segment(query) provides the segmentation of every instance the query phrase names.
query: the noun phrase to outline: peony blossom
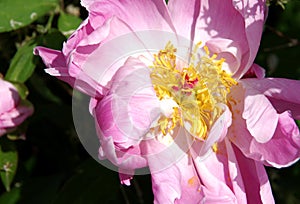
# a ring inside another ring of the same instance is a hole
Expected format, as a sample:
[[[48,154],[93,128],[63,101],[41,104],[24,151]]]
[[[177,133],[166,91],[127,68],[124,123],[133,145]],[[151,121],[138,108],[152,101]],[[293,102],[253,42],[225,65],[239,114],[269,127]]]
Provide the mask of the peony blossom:
[[[30,106],[23,104],[22,105],[21,99],[16,88],[10,83],[0,78],[0,93],[1,97],[0,106],[0,136],[2,136],[7,133],[13,130],[17,126],[21,124],[25,119],[33,113],[33,108]]]
[[[296,162],[300,155],[300,139],[299,130],[294,119],[300,119],[300,100],[296,90],[300,89],[300,82],[287,79],[265,78],[263,69],[258,65],[253,63],[259,46],[267,9],[264,1],[244,0],[191,0],[188,4],[184,1],[170,0],[167,5],[164,0],[126,0],[122,1],[104,0],[81,0],[82,5],[89,11],[89,16],[63,46],[62,52],[38,46],[35,50],[35,54],[41,56],[47,68],[46,72],[62,80],[91,97],[90,110],[94,118],[100,143],[99,158],[108,159],[119,168],[121,183],[130,185],[130,180],[137,169],[148,167],[151,173],[154,203],[274,203],[271,189],[264,165],[279,168],[288,166]],[[106,63],[118,59],[114,56],[120,56],[116,63]],[[142,52],[133,52],[132,47]]]

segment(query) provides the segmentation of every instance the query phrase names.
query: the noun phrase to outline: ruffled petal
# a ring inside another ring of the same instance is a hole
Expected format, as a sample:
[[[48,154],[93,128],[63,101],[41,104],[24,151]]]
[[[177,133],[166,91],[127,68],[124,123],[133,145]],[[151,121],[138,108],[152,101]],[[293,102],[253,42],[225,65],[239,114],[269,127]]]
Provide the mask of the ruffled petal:
[[[235,101],[230,101],[233,117],[233,121],[231,126],[229,129],[228,136],[233,143],[241,150],[246,157],[259,161],[263,162],[264,164],[274,166],[279,168],[281,167],[288,166],[297,161],[299,157],[300,137],[298,128],[294,121],[288,112],[278,114],[278,123],[276,124],[276,128],[270,140],[263,143],[257,141],[256,138],[251,135],[247,127],[246,120],[242,118],[240,113],[244,110],[243,95],[243,90],[241,89],[239,90],[233,90]]]
[[[106,96],[95,106],[95,102],[92,102],[91,108],[96,107],[93,112],[98,128],[98,134],[101,145],[99,152],[101,158],[107,158],[121,169],[122,169],[124,174],[127,174],[126,170],[144,167],[146,164],[145,156],[140,146],[149,130],[151,125],[160,113],[158,100],[152,86],[149,70],[145,65],[135,58],[129,58],[125,65],[118,70],[113,79],[111,89],[109,95]]]
[[[33,107],[31,106],[18,105],[18,106],[9,111],[2,114],[0,114],[0,128],[11,128],[19,125],[28,117],[33,114]]]
[[[248,86],[242,82],[244,86],[245,90],[244,109],[242,113],[242,116],[246,121],[247,128],[251,134],[258,142],[263,143],[267,142],[272,138],[278,123],[278,115],[276,111],[268,99],[262,94],[258,91]]]
[[[19,125],[28,117],[33,114],[33,109],[32,105],[28,102],[25,102],[21,101],[20,97],[16,88],[10,83],[1,79],[0,80],[0,93],[1,97],[0,104],[0,136],[8,132],[9,129],[12,129]]]
[[[268,97],[271,102],[278,112],[281,113],[287,110],[291,110],[292,116],[296,119],[300,119],[300,99],[298,91],[295,91],[300,89],[300,81],[298,80],[294,80],[278,78],[265,78],[260,80],[252,79],[243,79],[243,83],[247,84],[247,86],[252,88],[258,91]]]
[[[116,166],[115,168],[121,169],[120,173],[122,173],[126,175],[132,175],[127,173],[130,172],[133,174],[133,170],[138,168],[142,168],[146,166],[147,166],[147,161],[142,155],[140,147],[137,145],[127,149],[123,148],[120,148],[116,146],[114,140],[115,136],[113,135],[105,135],[104,137],[102,131],[98,126],[96,123],[97,130],[97,134],[98,134],[101,145],[99,148],[99,159],[104,160],[102,159],[107,159],[113,164]],[[121,182],[126,182],[128,185],[129,183],[128,177],[121,177]]]
[[[233,73],[240,68],[242,56],[242,52],[241,54],[242,49],[239,44],[229,39],[218,38],[214,38],[206,42],[206,44],[209,48],[210,52],[214,53],[218,53],[217,59],[221,59],[222,58],[226,60],[223,62],[223,66],[222,68],[229,73]]]
[[[105,137],[110,135],[114,137],[114,142],[124,148],[128,148],[133,145],[137,144],[142,140],[144,135],[148,132],[152,123],[158,116],[160,112],[159,103],[155,93],[153,89],[150,77],[150,70],[142,63],[138,59],[129,58],[125,65],[118,70],[112,81],[112,86],[110,92],[110,94],[100,101],[99,105],[96,109],[96,118]]]

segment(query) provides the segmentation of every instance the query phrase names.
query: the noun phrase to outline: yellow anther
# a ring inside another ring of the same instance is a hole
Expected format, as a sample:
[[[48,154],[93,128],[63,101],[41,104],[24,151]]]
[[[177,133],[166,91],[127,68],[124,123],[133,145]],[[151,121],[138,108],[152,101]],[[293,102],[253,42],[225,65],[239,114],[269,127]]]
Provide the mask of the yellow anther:
[[[163,135],[170,133],[178,126],[182,126],[186,123],[191,125],[188,131],[196,138],[204,140],[207,138],[208,132],[214,123],[223,112],[222,108],[218,104],[220,103],[227,104],[227,96],[232,86],[236,85],[237,83],[231,76],[231,75],[222,70],[223,59],[216,60],[218,56],[214,53],[211,57],[207,46],[203,46],[204,52],[199,52],[201,42],[195,45],[191,54],[192,59],[188,65],[179,69],[176,68],[176,49],[169,41],[165,48],[158,53],[154,55],[154,59],[153,66],[150,67],[151,71],[151,77],[154,89],[159,100],[162,100],[166,98],[172,98],[179,107],[173,107],[173,111],[172,115],[168,117],[164,116],[161,117],[158,123],[161,131]],[[196,63],[193,59],[199,55],[200,57]],[[198,54],[198,52],[202,54],[202,56]],[[216,148],[216,146],[211,148]]]

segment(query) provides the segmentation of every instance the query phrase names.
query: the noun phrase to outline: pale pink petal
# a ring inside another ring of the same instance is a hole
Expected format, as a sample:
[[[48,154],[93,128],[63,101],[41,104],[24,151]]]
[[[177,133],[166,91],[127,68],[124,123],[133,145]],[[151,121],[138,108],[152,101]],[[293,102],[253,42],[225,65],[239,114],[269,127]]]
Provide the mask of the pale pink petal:
[[[234,147],[233,149],[236,157],[241,174],[238,176],[242,176],[243,181],[246,195],[247,195],[247,203],[254,203],[252,204],[265,203],[270,204],[275,203],[274,200],[272,193],[270,184],[265,170],[263,164],[260,163],[251,159],[246,158],[238,149]]]
[[[206,44],[209,48],[210,52],[215,53],[219,54],[218,55],[217,59],[219,59],[224,58],[225,60],[222,68],[229,73],[233,73],[240,68],[242,56],[243,53],[241,53],[242,49],[239,44],[229,39],[218,38],[214,38],[212,39],[207,41]]]
[[[108,158],[112,162],[123,170],[138,168],[140,168],[144,166],[146,162],[139,146],[146,136],[152,123],[158,116],[159,107],[158,100],[153,89],[149,73],[149,69],[142,63],[138,60],[130,57],[126,64],[118,70],[113,79],[111,89],[109,95],[105,96],[96,106],[94,101],[91,107],[95,107],[93,114],[96,120],[96,124],[98,126],[98,135],[101,143],[100,156]],[[144,108],[146,103],[147,109]]]
[[[299,129],[292,118],[288,112],[283,112],[285,113],[280,114],[278,125],[275,133],[273,138],[269,142],[262,144],[253,141],[250,147],[250,152],[259,152],[263,157],[266,161],[265,164],[280,168],[285,166],[289,166],[294,163],[299,159],[300,155],[300,138]]]
[[[76,59],[70,66],[70,74],[75,76],[79,72],[83,70],[82,72],[102,86],[109,87],[112,78],[119,68],[124,64],[128,57],[128,53],[138,50],[146,50],[145,46],[140,40],[138,36],[133,33],[123,20],[121,20],[115,17],[110,18],[112,19],[107,20],[103,26],[90,34],[82,43],[86,44],[84,41],[90,41],[90,39],[97,39],[101,42],[99,46],[92,51],[92,53],[82,53],[81,50],[85,50],[85,46],[76,48],[78,49],[72,54],[72,58]],[[120,35],[125,34],[131,32],[131,35],[128,35],[120,37]]]
[[[215,0],[203,0],[200,4],[200,12],[196,22],[195,35],[195,43],[200,41],[205,44],[209,41],[215,39],[221,39],[225,40],[229,42],[235,42],[230,44],[224,43],[217,45],[217,43],[209,43],[214,46],[212,48],[219,54],[226,58],[224,59],[235,66],[229,68],[236,78],[240,78],[235,73],[242,69],[248,69],[244,66],[248,59],[247,55],[249,55],[249,47],[245,31],[245,25],[244,18],[235,8],[231,0],[225,0],[221,1]],[[234,53],[238,54],[233,57]]]
[[[225,163],[227,162],[224,162],[224,167],[225,172],[224,173],[224,177],[225,181],[230,188],[231,188],[235,195],[238,202],[239,203],[247,203],[247,199],[248,195],[246,193],[243,179],[242,174],[246,174],[249,172],[241,172],[234,150],[233,145],[227,137],[224,141],[223,146],[221,145],[223,144],[218,144],[217,148],[217,152],[216,152],[218,159],[222,161],[222,157],[224,161],[224,159],[225,154],[223,153],[226,152],[227,154],[227,159],[225,156],[225,160],[227,160],[228,164]]]
[[[221,160],[220,162],[215,154],[211,154],[208,158],[202,161],[200,160],[195,160],[195,163],[196,169],[199,173],[200,180],[203,186],[202,188],[204,194],[203,203],[215,204],[220,203],[228,203],[237,204],[237,200],[235,195],[234,194],[234,193],[230,187],[224,179],[226,179],[228,175],[223,175],[225,174],[224,165]]]
[[[0,94],[1,98],[0,103],[0,116],[3,112],[4,113],[11,110],[12,109],[19,103],[20,99],[19,95],[16,89],[12,84],[8,82],[3,80],[0,77]]]
[[[249,54],[247,55],[247,59],[245,60],[243,65],[245,69],[239,69],[236,73],[234,77],[239,78],[245,74],[252,65],[257,53],[259,47],[264,24],[267,14],[267,10],[266,1],[264,0],[259,1],[255,0],[233,0],[233,2],[232,2],[235,7],[240,13],[244,18],[246,35],[249,48]]]
[[[121,172],[127,173],[128,171],[147,166],[147,161],[142,155],[141,150],[139,146],[131,146],[131,148],[126,148],[128,149],[118,147],[114,143],[114,136],[112,135],[107,135],[103,136],[103,134],[101,130],[97,126],[97,132],[101,144],[99,148],[99,159],[107,159],[118,168],[123,170]]]
[[[28,117],[33,114],[33,108],[32,106],[28,106],[18,105],[18,106],[7,112],[0,114],[0,128],[11,128],[19,125]]]
[[[154,203],[160,204],[161,203],[201,203],[203,196],[203,192],[201,188],[201,184],[196,170],[193,162],[190,157],[186,154],[182,159],[170,167],[162,171],[151,174],[152,180],[152,187],[154,195]],[[150,166],[151,169],[151,163]]]
[[[140,30],[147,30],[151,29],[171,31],[174,30],[166,5],[164,0],[155,0],[151,1],[145,0],[126,0],[122,1],[102,0],[98,0],[93,2],[89,1],[83,1],[82,4],[87,7],[87,10],[93,15],[102,17],[104,21],[114,16],[127,22],[130,27],[135,31]],[[95,25],[92,26],[95,27]]]
[[[264,162],[264,164],[273,166],[277,167],[281,167],[288,166],[295,162],[299,157],[300,137],[298,128],[294,121],[290,116],[288,112],[285,112],[279,115],[278,123],[277,123],[275,131],[270,140],[264,143],[258,142],[255,137],[252,136],[247,128],[245,119],[242,118],[240,113],[243,111],[244,104],[243,103],[243,92],[240,88],[240,93],[235,90],[232,91],[235,93],[235,101],[230,102],[232,109],[233,119],[233,123],[229,129],[228,136],[233,143],[241,150],[246,157],[259,161]],[[265,129],[268,129],[267,125]]]
[[[188,4],[184,1],[180,0],[172,0],[168,2],[168,8],[170,12],[171,17],[173,21],[173,23],[176,29],[177,34],[183,36],[188,39],[193,41],[194,40],[196,21],[199,14],[200,6],[200,1],[196,0],[190,0]]]
[[[0,104],[0,136],[1,136],[9,131],[9,130],[14,128],[19,125],[28,117],[33,114],[33,108],[31,104],[23,104],[18,93],[16,88],[10,83],[0,78],[0,93],[1,97]]]
[[[242,116],[246,121],[247,128],[251,134],[258,142],[263,143],[269,141],[272,137],[274,133],[277,126],[278,119],[278,115],[276,111],[273,107],[269,100],[265,96],[255,89],[242,82],[245,89],[244,109],[242,113]]]
[[[195,152],[197,156],[202,158],[203,159],[207,157],[208,155],[212,153],[212,147],[215,143],[220,142],[224,139],[227,134],[228,127],[231,125],[231,113],[227,106],[220,104],[218,104],[224,108],[224,112],[217,120],[214,124],[209,132],[207,139],[202,142],[198,141],[193,144],[193,147]]]
[[[87,75],[83,73],[81,69],[77,69],[77,74],[73,76],[70,75],[70,71],[66,64],[65,58],[63,54],[59,51],[54,50],[42,47],[36,47],[34,51],[34,54],[38,55],[42,58],[44,62],[49,68],[45,70],[46,72],[47,73],[60,79],[66,82],[72,86],[85,93],[91,96],[96,97],[101,97],[106,92],[106,88],[101,86]]]
[[[143,135],[147,133],[153,121],[157,118],[160,113],[159,102],[154,91],[150,77],[150,71],[148,67],[137,59],[133,58],[129,58],[125,65],[119,69],[112,79],[112,84],[110,92],[112,101],[111,111],[113,119],[111,120],[123,134],[128,134],[126,141],[128,138],[139,141]]]
[[[248,87],[250,87],[267,96],[274,106],[279,113],[283,112],[287,110],[290,110],[292,114],[295,119],[300,119],[300,99],[298,91],[294,91],[300,89],[300,81],[298,80],[294,80],[278,78],[265,78],[260,80],[252,79],[243,79],[243,83],[247,84]]]

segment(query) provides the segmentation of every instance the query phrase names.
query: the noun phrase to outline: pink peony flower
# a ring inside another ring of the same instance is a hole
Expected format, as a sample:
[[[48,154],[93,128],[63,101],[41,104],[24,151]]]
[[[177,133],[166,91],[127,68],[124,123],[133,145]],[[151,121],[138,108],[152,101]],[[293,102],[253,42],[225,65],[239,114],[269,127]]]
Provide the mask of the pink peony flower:
[[[1,136],[11,131],[17,126],[21,124],[28,116],[32,115],[33,111],[32,107],[21,103],[21,100],[17,90],[12,84],[0,78],[0,93],[1,97],[0,106],[0,136]]]
[[[240,1],[192,0],[188,4],[184,1],[172,0],[166,5],[163,0],[126,0],[122,1],[102,0],[82,0],[82,4],[89,12],[89,16],[63,46],[63,51],[58,51],[40,47],[35,48],[35,54],[40,55],[47,67],[46,72],[65,81],[75,88],[91,96],[90,109],[94,117],[100,142],[99,157],[108,159],[119,168],[121,182],[128,185],[136,169],[146,167],[150,169],[155,203],[274,203],[270,185],[263,165],[279,168],[291,165],[299,159],[300,141],[299,130],[293,119],[300,119],[300,99],[296,91],[300,86],[300,81],[284,79],[264,78],[264,70],[253,62],[258,49],[266,13],[265,1],[244,0]]]

